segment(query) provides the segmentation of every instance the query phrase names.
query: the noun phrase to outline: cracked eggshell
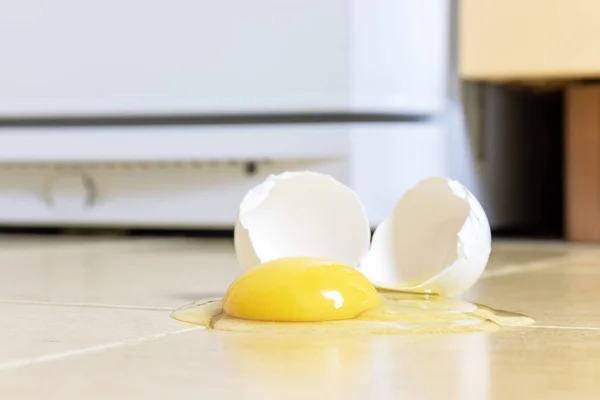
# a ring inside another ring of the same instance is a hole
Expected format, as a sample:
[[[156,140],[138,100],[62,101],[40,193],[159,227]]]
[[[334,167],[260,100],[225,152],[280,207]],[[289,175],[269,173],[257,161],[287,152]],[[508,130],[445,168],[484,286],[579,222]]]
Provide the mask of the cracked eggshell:
[[[481,206],[474,196],[461,183],[442,177],[432,177],[422,181],[404,194],[389,217],[377,227],[373,237],[370,251],[359,267],[362,273],[367,276],[374,285],[387,289],[439,294],[453,297],[462,294],[476,282],[486,267],[491,249],[491,234],[488,220]]]
[[[239,216],[235,228],[234,238],[237,258],[241,266],[246,269],[278,258],[302,256],[328,259],[356,267],[361,259],[365,257],[369,248],[371,232],[365,209],[356,193],[330,176],[312,172],[286,172],[278,175],[271,175],[262,183],[250,190],[241,203]]]

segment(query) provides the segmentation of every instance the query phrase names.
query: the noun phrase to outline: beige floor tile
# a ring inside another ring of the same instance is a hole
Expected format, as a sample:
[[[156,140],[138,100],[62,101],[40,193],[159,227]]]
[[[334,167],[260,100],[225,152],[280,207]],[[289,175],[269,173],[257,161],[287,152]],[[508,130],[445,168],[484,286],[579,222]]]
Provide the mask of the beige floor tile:
[[[97,238],[93,239],[71,238],[66,239],[31,237],[20,240],[14,237],[2,237],[0,241],[0,273],[4,277],[0,282],[0,301],[44,302],[78,304],[98,304],[166,308],[172,308],[204,297],[222,294],[240,271],[236,261],[231,240],[194,240],[176,239],[164,240]],[[573,247],[559,244],[531,243],[517,244],[499,242],[490,262],[489,271],[509,265],[519,268],[523,263],[565,257],[573,251]]]
[[[230,240],[140,240],[99,238],[94,240],[29,238],[25,242],[31,246],[6,246],[0,253],[0,302],[46,302],[62,304],[88,304],[171,309],[203,297],[211,297],[221,295],[239,272]],[[600,313],[594,310],[594,288],[600,284],[600,251],[598,247],[566,245],[562,243],[497,242],[486,275],[466,298],[497,308],[529,314],[542,325],[578,326],[600,326]],[[5,244],[19,240],[4,238]],[[573,307],[581,312],[574,314]]]
[[[533,262],[537,262],[554,259],[581,253],[582,251],[591,252],[600,252],[600,247],[585,245],[579,245],[567,244],[563,242],[541,241],[523,241],[519,242],[502,240],[494,241],[493,248],[487,268],[489,270],[509,265],[521,265]]]
[[[119,309],[41,305],[20,305],[0,303],[0,371],[14,363],[18,363],[34,358],[50,356],[96,346],[104,346],[154,335],[185,329],[186,325],[177,323],[169,318],[169,313],[162,311]]]
[[[0,396],[12,399],[33,399],[42,392],[45,399],[157,399],[172,398],[263,399],[457,399],[465,400],[509,399],[595,399],[600,389],[597,360],[600,356],[600,331],[527,329],[486,334],[423,336],[308,337],[280,336],[271,337],[210,331],[197,331],[174,335],[137,345],[0,372]]]
[[[594,250],[587,252],[576,252],[557,257],[517,265],[509,264],[490,270],[464,298],[492,307],[525,314],[535,319],[538,325],[559,326],[600,327],[600,309],[597,305],[600,299],[600,256]]]
[[[538,325],[559,327],[552,329],[534,327],[486,334],[422,336],[396,336],[328,337],[262,336],[198,330],[189,333],[190,326],[169,319],[167,310],[203,297],[221,294],[239,272],[230,240],[42,239],[0,238],[0,399],[159,399],[184,397],[262,399],[276,398],[381,399],[415,398],[458,399],[598,398],[600,370],[595,360],[600,357],[600,313],[595,305],[600,301],[600,247],[554,243],[496,242],[491,263],[482,280],[466,297],[496,308],[521,312],[536,318]],[[44,302],[72,305],[49,305]]]
[[[102,241],[90,243],[66,242],[56,246],[33,245],[29,248],[18,248],[0,253],[0,273],[4,277],[0,282],[0,300],[25,301],[78,304],[98,304],[168,308],[173,308],[203,297],[222,294],[239,272],[230,240],[122,240],[116,243]]]

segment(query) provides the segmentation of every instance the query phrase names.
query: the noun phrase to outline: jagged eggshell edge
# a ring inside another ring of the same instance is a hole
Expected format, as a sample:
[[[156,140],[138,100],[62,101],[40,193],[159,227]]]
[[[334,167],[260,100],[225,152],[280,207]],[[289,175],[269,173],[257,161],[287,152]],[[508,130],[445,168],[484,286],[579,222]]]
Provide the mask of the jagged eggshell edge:
[[[431,177],[421,181],[402,196],[391,215],[378,226],[374,234],[370,250],[365,258],[361,262],[359,269],[377,286],[385,289],[438,294],[453,297],[461,295],[477,281],[486,267],[491,250],[491,233],[488,219],[481,205],[468,189],[458,182],[444,177]]]
[[[235,228],[235,246],[238,262],[245,269],[279,258],[300,256],[330,259],[356,268],[359,262],[368,252],[371,233],[365,209],[357,194],[350,188],[328,175],[307,171],[302,172],[287,172],[277,175],[271,175],[264,181],[250,190],[240,204],[240,212]]]

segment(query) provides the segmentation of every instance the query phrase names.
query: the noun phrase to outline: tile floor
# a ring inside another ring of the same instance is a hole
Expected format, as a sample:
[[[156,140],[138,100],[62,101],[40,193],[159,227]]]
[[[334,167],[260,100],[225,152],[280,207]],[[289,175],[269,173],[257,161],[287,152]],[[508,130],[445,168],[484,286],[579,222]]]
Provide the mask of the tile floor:
[[[524,313],[538,320],[534,326],[489,333],[409,336],[373,335],[358,339],[350,337],[263,336],[203,330],[171,320],[168,313],[175,307],[203,297],[221,295],[238,272],[231,244],[228,240],[34,239],[0,238],[0,399],[176,399],[180,398],[253,399],[534,399],[600,399],[600,251],[600,247],[554,243],[497,242],[486,274],[465,298],[497,308]]]

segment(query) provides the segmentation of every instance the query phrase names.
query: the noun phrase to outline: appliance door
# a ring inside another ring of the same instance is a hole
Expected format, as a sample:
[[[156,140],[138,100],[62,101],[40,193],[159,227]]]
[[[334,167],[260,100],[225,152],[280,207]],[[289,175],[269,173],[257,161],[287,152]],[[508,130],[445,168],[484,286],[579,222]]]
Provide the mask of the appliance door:
[[[93,116],[263,113],[382,112],[424,114],[440,110],[445,98],[446,49],[448,0],[376,0],[370,1],[322,0],[126,0],[0,0],[0,118]]]
[[[446,175],[446,129],[442,123],[401,123],[273,124],[248,126],[110,127],[0,128],[0,225],[93,226],[231,228],[239,209],[239,204],[246,192],[269,175],[292,170],[310,170],[328,174],[353,188],[364,203],[371,223],[375,226],[389,214],[402,194],[421,179],[431,175]]]

